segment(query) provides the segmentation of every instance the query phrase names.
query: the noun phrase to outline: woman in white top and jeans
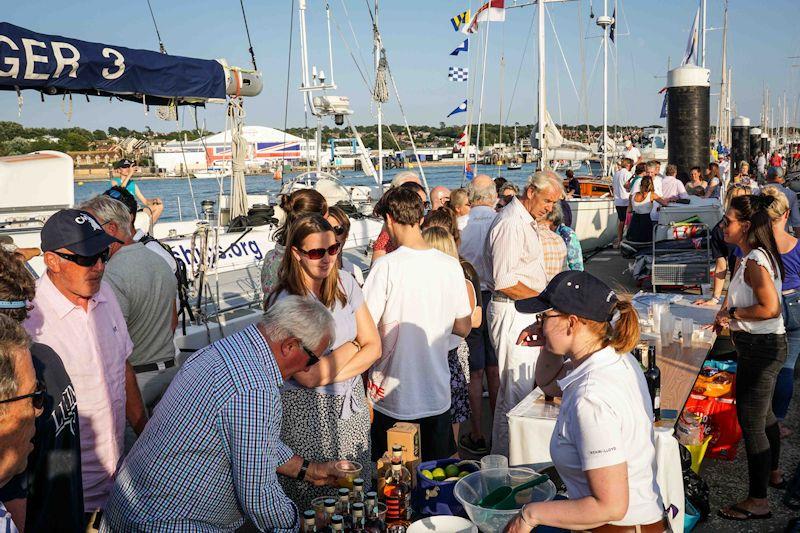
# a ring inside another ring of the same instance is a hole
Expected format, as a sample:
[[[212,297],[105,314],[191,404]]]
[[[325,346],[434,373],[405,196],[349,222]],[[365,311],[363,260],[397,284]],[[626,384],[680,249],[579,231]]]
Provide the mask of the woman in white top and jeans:
[[[767,494],[768,485],[780,487],[783,475],[779,469],[780,430],[772,408],[772,398],[778,374],[788,356],[784,322],[781,312],[781,294],[784,269],[773,233],[768,208],[774,201],[774,197],[746,195],[732,199],[723,219],[723,232],[726,243],[737,245],[744,255],[733,274],[726,299],[716,317],[715,328],[719,330],[729,326],[738,357],[736,388],[737,414],[745,442],[748,464],[749,485],[747,499],[719,511],[721,517],[733,520],[763,519],[771,516]]]
[[[562,396],[562,403],[550,444],[550,452],[555,465],[568,490],[569,500],[531,503],[525,505],[506,529],[513,533],[528,533],[534,526],[545,525],[566,529],[599,532],[630,532],[661,533],[668,529],[655,477],[655,453],[652,404],[644,376],[637,362],[629,352],[639,339],[638,317],[630,302],[619,298],[606,284],[586,272],[566,271],[554,277],[540,296],[515,303],[519,312],[538,313],[536,323],[522,332],[517,343],[530,346],[543,346],[536,368],[536,381],[546,394]]]

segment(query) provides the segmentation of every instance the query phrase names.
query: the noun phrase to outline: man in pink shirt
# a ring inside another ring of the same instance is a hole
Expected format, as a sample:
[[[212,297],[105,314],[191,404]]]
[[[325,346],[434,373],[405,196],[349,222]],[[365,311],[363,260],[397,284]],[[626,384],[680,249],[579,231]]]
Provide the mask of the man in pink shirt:
[[[103,508],[113,483],[113,476],[122,457],[126,414],[135,430],[141,432],[147,419],[134,374],[127,360],[133,348],[120,307],[111,288],[102,279],[110,245],[119,241],[107,234],[88,212],[67,208],[52,215],[45,224],[41,233],[41,246],[47,271],[38,281],[32,310],[24,326],[34,340],[49,345],[60,355],[74,386],[77,399],[81,445],[81,461],[84,502],[87,525],[99,524],[98,514]]]

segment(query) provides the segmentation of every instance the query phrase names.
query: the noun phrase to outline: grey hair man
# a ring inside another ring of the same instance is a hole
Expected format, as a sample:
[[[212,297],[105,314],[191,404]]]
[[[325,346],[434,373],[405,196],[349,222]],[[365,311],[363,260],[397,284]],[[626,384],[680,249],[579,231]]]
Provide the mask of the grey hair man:
[[[486,438],[481,427],[483,407],[482,398],[484,373],[488,384],[489,404],[492,417],[494,413],[499,385],[499,375],[497,358],[489,333],[487,314],[492,295],[492,280],[491,255],[486,244],[487,237],[490,228],[497,215],[495,209],[498,199],[497,189],[491,177],[482,173],[473,179],[467,189],[471,206],[466,225],[462,230],[459,254],[474,266],[479,277],[482,300],[483,321],[478,328],[473,328],[466,339],[470,352],[469,364],[470,368],[469,396],[471,412],[469,433],[465,433],[459,441],[461,447],[474,454],[485,454],[489,451]]]
[[[397,187],[407,182],[414,182],[421,185],[421,182],[419,177],[415,172],[411,171],[401,171],[392,179],[391,184],[391,188]]]
[[[514,301],[535,296],[545,289],[548,279],[545,263],[545,256],[537,220],[542,220],[565,195],[560,176],[553,171],[537,171],[529,179],[520,196],[512,199],[498,214],[489,230],[487,242],[491,259],[491,275],[488,279],[488,286],[493,292],[488,314],[489,330],[497,356],[500,382],[494,417],[492,445],[492,453],[508,455],[508,426],[506,413],[533,389],[534,371],[540,348],[516,346],[516,341],[528,318],[516,312]]]
[[[105,195],[99,195],[85,202],[81,207],[95,216],[108,234],[121,242],[110,245],[111,256],[105,270],[105,280],[109,283],[117,298],[133,343],[133,351],[128,359],[133,368],[138,386],[147,411],[151,412],[175,375],[178,367],[175,357],[174,333],[177,323],[176,303],[177,287],[176,277],[163,259],[140,243],[132,240],[130,211],[122,202]],[[129,428],[126,432],[126,450],[130,450],[136,434]]]
[[[202,530],[234,531],[248,519],[259,531],[295,532],[300,526],[297,508],[284,493],[278,480],[279,475],[305,480],[316,485],[332,484],[335,480],[334,463],[313,463],[295,454],[280,441],[282,420],[281,387],[286,380],[314,365],[330,346],[335,334],[333,316],[316,299],[288,296],[272,305],[259,323],[218,341],[190,356],[167,391],[153,417],[120,468],[107,507],[101,531],[125,531],[148,529],[161,531]]]
[[[29,349],[30,339],[20,324],[8,316],[0,314],[0,486],[4,485],[16,476],[24,472],[26,468],[29,454],[33,451],[34,446],[32,442],[35,435],[35,419],[42,413],[43,399],[43,391],[39,389]],[[0,526],[5,531],[17,531],[15,524],[21,528],[25,526],[24,506],[21,510],[23,514],[16,519],[7,511],[4,502],[0,502]]]
[[[38,389],[36,377],[29,348],[31,340],[20,324],[8,316],[0,314],[0,486],[4,485],[13,477],[25,470],[28,456],[33,449],[32,440],[35,434],[35,418],[41,413],[42,407],[43,392]],[[4,524],[5,507],[0,502],[0,524]]]

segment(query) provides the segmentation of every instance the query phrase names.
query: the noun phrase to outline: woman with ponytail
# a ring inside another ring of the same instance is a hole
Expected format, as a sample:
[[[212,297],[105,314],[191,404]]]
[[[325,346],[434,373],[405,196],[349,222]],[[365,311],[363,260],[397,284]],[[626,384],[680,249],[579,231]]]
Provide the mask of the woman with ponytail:
[[[719,511],[721,517],[732,520],[765,519],[771,517],[767,495],[768,485],[779,489],[785,485],[779,468],[780,432],[778,423],[772,409],[772,400],[777,377],[787,358],[787,345],[784,322],[781,312],[782,284],[785,274],[780,252],[774,236],[770,210],[776,200],[771,196],[744,195],[732,199],[723,219],[723,230],[725,241],[740,248],[743,256],[734,270],[726,298],[715,320],[716,331],[729,326],[738,357],[736,388],[737,414],[746,446],[749,482],[747,499]]]
[[[584,271],[565,271],[554,277],[538,297],[516,302],[517,310],[523,313],[536,313],[536,322],[521,333],[517,344],[543,347],[535,371],[536,383],[546,394],[563,397],[550,445],[551,457],[568,490],[569,500],[528,503],[509,524],[507,530],[513,533],[526,533],[540,524],[569,530],[665,532],[668,528],[655,477],[655,453],[652,404],[645,379],[637,361],[629,352],[639,340],[638,317],[630,301],[622,299],[602,281]]]

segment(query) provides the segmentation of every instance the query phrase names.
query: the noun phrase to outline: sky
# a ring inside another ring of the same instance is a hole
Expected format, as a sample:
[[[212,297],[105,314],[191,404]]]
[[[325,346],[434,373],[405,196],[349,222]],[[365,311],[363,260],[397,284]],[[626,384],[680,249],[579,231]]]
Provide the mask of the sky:
[[[380,0],[380,29],[405,114],[411,124],[465,124],[466,112],[445,118],[467,95],[468,85],[447,80],[449,66],[469,67],[475,101],[471,103],[473,122],[477,121],[482,56],[480,42],[486,27],[470,40],[470,54],[448,55],[466,36],[453,30],[449,18],[469,7],[478,8],[480,0]],[[668,62],[676,66],[682,58],[699,0],[617,0],[617,43],[609,48],[609,123],[648,125],[665,122],[658,118]],[[736,112],[758,123],[764,84],[771,90],[777,118],[777,98],[786,90],[790,120],[797,115],[800,74],[800,46],[794,25],[800,18],[800,0],[729,0],[728,61],[733,70],[733,96]],[[547,4],[546,45],[547,106],[558,123],[602,123],[602,34],[588,13],[602,14],[603,0],[575,0]],[[247,124],[279,128],[315,125],[313,116],[306,118],[301,93],[297,0],[244,0],[258,66],[264,75],[264,91],[245,102]],[[489,23],[481,121],[529,124],[536,122],[537,94],[536,6],[508,9],[505,23]],[[65,2],[52,0],[29,0],[5,10],[5,21],[38,32],[127,47],[158,50],[158,43],[146,0]],[[230,64],[250,67],[241,9],[237,0],[150,0],[166,49],[171,54],[210,59],[224,57]],[[75,98],[70,118],[60,97],[46,97],[43,103],[36,91],[26,91],[20,117],[15,93],[0,93],[0,120],[12,120],[31,127],[83,127],[91,130],[123,126],[141,131],[146,125],[159,132],[194,128],[194,114],[182,113],[181,123],[161,121],[137,103]],[[366,0],[331,0],[335,93],[349,96],[355,124],[375,124],[375,110],[356,64],[372,80],[372,35]],[[719,88],[724,0],[708,0],[708,25],[719,30],[708,31],[706,66],[712,70],[711,124],[716,123],[716,98]],[[325,4],[322,0],[308,0],[309,61],[329,73]],[[224,105],[210,104],[198,112],[200,124],[212,132],[224,129]],[[385,123],[401,123],[402,115],[393,93],[384,108]],[[288,116],[284,113],[288,85]],[[610,15],[616,1],[608,0]],[[288,40],[293,19],[293,41]]]

